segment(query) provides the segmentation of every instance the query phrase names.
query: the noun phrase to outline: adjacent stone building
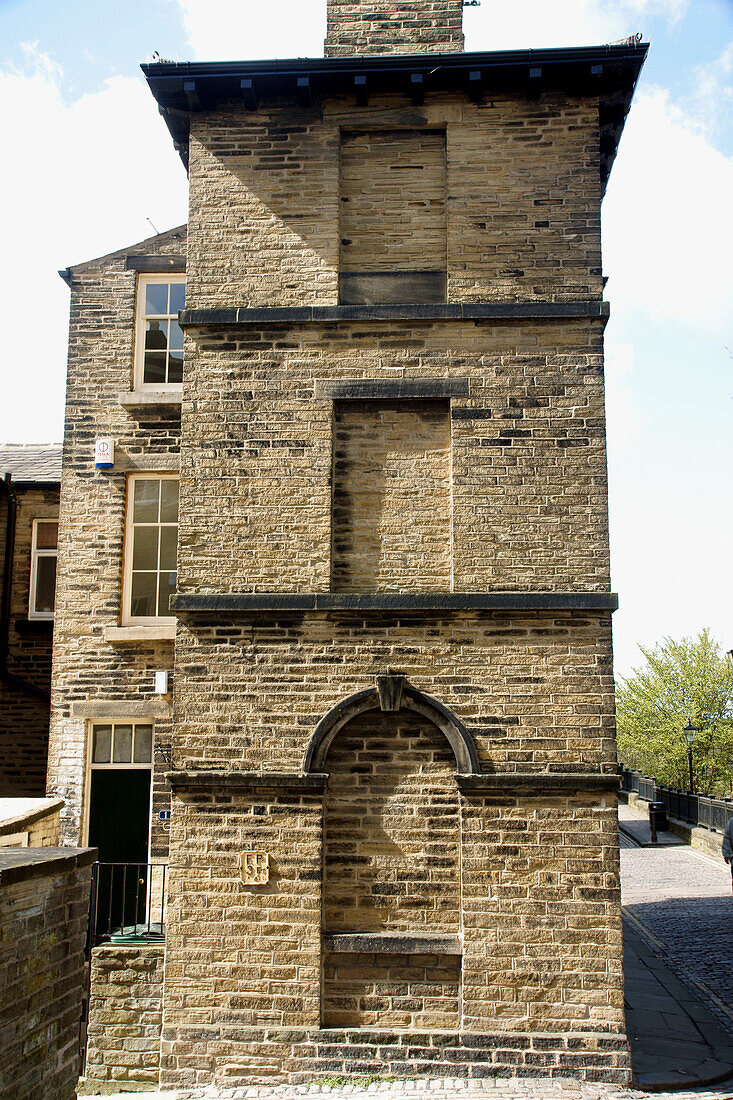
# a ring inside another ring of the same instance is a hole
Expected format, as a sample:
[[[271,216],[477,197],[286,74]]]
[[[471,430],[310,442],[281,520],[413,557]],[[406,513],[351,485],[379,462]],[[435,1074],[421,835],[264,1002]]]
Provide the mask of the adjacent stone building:
[[[52,636],[53,632],[61,452],[61,444],[0,444],[0,701],[0,798],[41,795],[45,794],[50,702]]]
[[[99,847],[101,861],[134,865],[143,900],[100,878],[104,911],[121,913],[95,963],[100,1028],[92,995],[88,1076],[183,1083],[309,1080],[330,1073],[487,1075],[530,1071],[629,1080],[622,983],[614,721],[604,413],[600,203],[646,48],[638,43],[569,50],[462,53],[461,0],[329,3],[326,59],[145,65],[144,72],[190,175],[189,225],[70,270],[71,326],[49,791],[66,798],[65,837]],[[109,1030],[113,986],[125,990],[118,1030]],[[124,1055],[125,1034],[146,1048],[144,1069]]]

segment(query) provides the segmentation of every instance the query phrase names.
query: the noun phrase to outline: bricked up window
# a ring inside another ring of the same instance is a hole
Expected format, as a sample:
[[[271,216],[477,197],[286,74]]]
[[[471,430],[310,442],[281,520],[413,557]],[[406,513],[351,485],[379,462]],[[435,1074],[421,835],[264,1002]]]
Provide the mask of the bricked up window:
[[[54,519],[34,520],[33,526],[29,608],[29,619],[54,619],[57,558],[58,521]]]
[[[128,482],[127,525],[125,553],[124,618],[128,623],[160,623],[162,619],[175,620],[169,613],[168,599],[175,589],[178,523],[178,479],[173,476],[159,475],[155,476],[133,475]]]
[[[395,130],[341,133],[340,273],[340,301],[345,304],[444,302],[446,295],[446,140],[445,131]]]
[[[138,282],[138,318],[136,338],[136,384],[158,387],[178,386],[182,383],[183,361],[183,333],[178,324],[178,312],[185,306],[185,280],[181,277],[173,278],[169,275],[140,275]]]
[[[333,533],[332,586],[335,591],[361,592],[400,591],[451,591],[451,525],[450,502],[451,461],[449,403],[437,400],[383,401],[335,401],[334,406],[333,443]]]

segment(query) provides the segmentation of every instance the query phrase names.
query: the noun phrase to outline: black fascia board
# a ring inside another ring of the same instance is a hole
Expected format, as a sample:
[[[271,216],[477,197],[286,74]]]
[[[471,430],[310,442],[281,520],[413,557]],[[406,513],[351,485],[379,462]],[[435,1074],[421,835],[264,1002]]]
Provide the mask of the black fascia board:
[[[647,42],[554,49],[437,54],[391,55],[214,62],[165,62],[145,64],[141,67],[182,159],[187,167],[191,105],[184,86],[194,81],[202,109],[214,109],[219,101],[242,101],[242,79],[251,81],[251,103],[283,96],[298,100],[298,79],[307,78],[314,99],[354,93],[354,76],[366,76],[370,95],[401,90],[410,102],[412,75],[422,76],[426,92],[463,92],[469,97],[476,94],[471,84],[471,74],[480,73],[483,98],[505,91],[528,92],[530,83],[551,90],[565,90],[574,95],[599,96],[602,180],[605,187],[634,91],[648,48]],[[529,81],[529,69],[541,70],[541,79]]]

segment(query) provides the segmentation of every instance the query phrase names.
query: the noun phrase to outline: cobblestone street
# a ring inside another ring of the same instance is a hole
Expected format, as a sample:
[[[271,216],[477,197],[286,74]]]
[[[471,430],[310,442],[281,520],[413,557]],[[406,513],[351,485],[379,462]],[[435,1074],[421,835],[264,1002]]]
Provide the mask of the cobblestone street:
[[[477,1081],[431,1079],[418,1081],[375,1082],[371,1084],[330,1085],[291,1087],[257,1087],[232,1089],[203,1088],[176,1092],[146,1093],[147,1100],[300,1100],[304,1097],[318,1097],[338,1100],[351,1096],[358,1100],[426,1100],[431,1097],[455,1097],[461,1100],[645,1100],[650,1094],[639,1090],[604,1084],[581,1083],[571,1079],[515,1078]],[[733,1100],[733,1081],[716,1087],[676,1091],[661,1091],[652,1093],[655,1100]],[[130,1094],[115,1094],[112,1100],[127,1100]]]
[[[731,897],[731,875],[725,864],[688,847],[639,848],[622,844],[621,857],[622,902],[633,918],[637,918],[663,947],[665,961],[678,976],[688,983],[702,983],[714,996],[705,1001],[721,1022],[733,1035],[733,901]],[[729,1008],[729,1015],[722,1011],[719,1001]]]

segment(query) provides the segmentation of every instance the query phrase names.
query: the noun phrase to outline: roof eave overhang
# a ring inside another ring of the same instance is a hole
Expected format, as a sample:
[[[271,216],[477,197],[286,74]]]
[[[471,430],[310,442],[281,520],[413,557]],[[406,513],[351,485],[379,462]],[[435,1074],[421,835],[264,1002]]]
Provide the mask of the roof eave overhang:
[[[156,63],[141,66],[180,156],[187,167],[191,115],[213,110],[222,102],[240,102],[249,111],[256,111],[262,101],[286,96],[307,107],[316,99],[352,94],[356,102],[365,103],[372,94],[403,93],[408,101],[419,104],[427,93],[460,93],[479,103],[505,91],[535,97],[546,91],[562,91],[569,95],[599,97],[601,173],[604,190],[649,44],[632,41],[626,44],[562,49],[330,58],[218,62]]]

